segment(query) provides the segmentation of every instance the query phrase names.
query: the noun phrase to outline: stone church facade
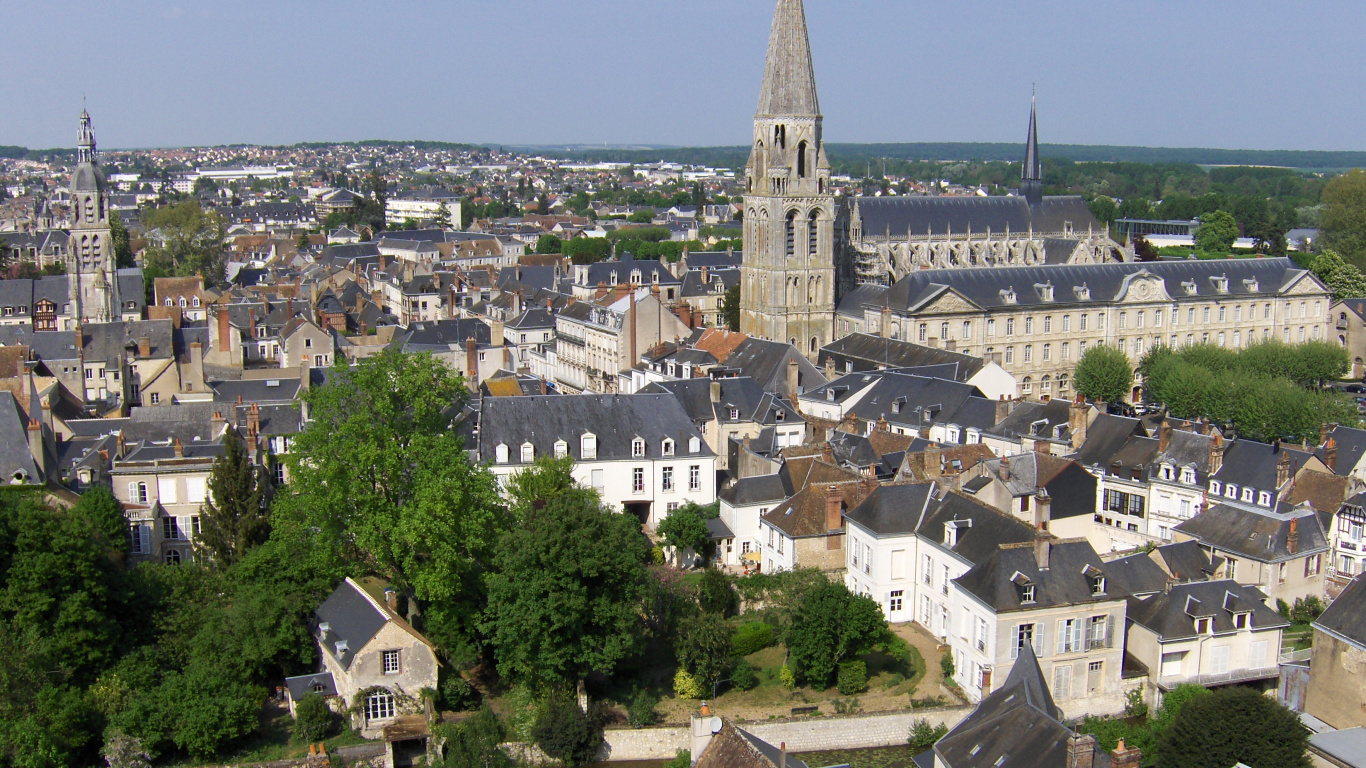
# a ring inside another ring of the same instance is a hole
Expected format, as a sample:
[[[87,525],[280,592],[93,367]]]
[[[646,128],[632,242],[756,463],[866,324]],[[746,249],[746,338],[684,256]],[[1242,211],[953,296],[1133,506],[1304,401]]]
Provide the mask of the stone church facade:
[[[78,134],[78,163],[71,176],[72,224],[68,240],[67,269],[69,303],[64,313],[70,323],[105,323],[121,320],[118,276],[113,250],[107,182],[104,174],[98,166],[98,154],[90,115],[83,109]]]

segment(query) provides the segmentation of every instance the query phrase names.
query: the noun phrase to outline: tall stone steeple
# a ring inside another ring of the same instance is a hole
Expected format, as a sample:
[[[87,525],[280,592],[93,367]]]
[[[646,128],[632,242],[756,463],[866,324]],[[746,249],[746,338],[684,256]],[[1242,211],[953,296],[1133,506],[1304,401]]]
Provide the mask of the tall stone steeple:
[[[1022,172],[1021,192],[1031,206],[1038,206],[1042,199],[1042,179],[1038,145],[1035,99],[1032,97],[1026,152]]]
[[[108,188],[104,174],[99,168],[95,137],[89,113],[83,110],[79,120],[77,165],[72,172],[70,187],[73,223],[68,242],[67,266],[69,303],[64,319],[64,330],[81,323],[108,322],[120,319],[117,278],[109,219]]]
[[[811,358],[833,336],[836,284],[833,245],[835,202],[830,186],[830,169],[823,142],[823,127],[802,0],[777,0],[758,108],[755,115],[752,153],[746,170],[745,241],[741,291],[741,330],[747,334],[792,343]]]

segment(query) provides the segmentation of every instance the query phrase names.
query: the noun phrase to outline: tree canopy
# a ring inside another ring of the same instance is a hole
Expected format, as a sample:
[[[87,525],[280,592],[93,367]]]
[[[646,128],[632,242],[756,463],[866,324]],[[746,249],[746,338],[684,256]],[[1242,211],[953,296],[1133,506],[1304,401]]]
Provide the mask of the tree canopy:
[[[817,687],[827,685],[833,680],[840,663],[868,653],[887,639],[889,633],[882,609],[868,596],[854,595],[841,583],[823,580],[805,589],[794,611],[786,635],[786,641],[797,676]]]
[[[1089,349],[1081,356],[1074,373],[1074,385],[1078,393],[1084,397],[1105,402],[1119,402],[1130,396],[1133,383],[1133,370],[1125,353],[1114,346],[1097,344]]]
[[[223,280],[226,255],[224,247],[224,223],[216,211],[202,209],[197,201],[187,201],[149,210],[143,214],[143,225],[150,231],[155,231],[145,257],[146,262],[177,276],[201,275],[209,286]]]
[[[1225,253],[1230,251],[1239,234],[1238,225],[1232,214],[1222,210],[1217,210],[1204,214],[1201,218],[1200,225],[1195,235],[1195,244],[1198,250],[1208,253]]]
[[[195,543],[211,561],[224,566],[230,565],[244,555],[249,548],[265,542],[269,537],[270,482],[265,475],[264,468],[256,465],[248,454],[244,440],[231,429],[224,436],[224,453],[215,460],[208,481],[209,498],[205,501],[200,515],[201,527]]]
[[[1336,250],[1348,262],[1358,267],[1366,267],[1366,171],[1355,169],[1329,180],[1322,192],[1323,207],[1319,215],[1322,243],[1325,248]]]
[[[1157,768],[1204,768],[1208,766],[1245,764],[1252,767],[1307,768],[1312,764],[1307,750],[1309,734],[1296,715],[1284,706],[1253,689],[1239,686],[1226,686],[1197,697],[1185,704],[1157,744]]]

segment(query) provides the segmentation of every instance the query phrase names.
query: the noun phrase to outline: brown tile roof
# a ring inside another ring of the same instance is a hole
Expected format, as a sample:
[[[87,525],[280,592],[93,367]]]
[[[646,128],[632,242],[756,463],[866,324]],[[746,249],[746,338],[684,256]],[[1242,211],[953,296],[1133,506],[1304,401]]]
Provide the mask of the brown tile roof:
[[[487,389],[489,395],[495,397],[512,397],[521,396],[524,394],[518,381],[515,377],[507,377],[503,378],[485,380],[484,385]]]
[[[852,470],[841,467],[824,460],[822,456],[805,456],[786,461],[783,468],[787,473],[794,489],[800,490],[813,483],[822,483],[826,484],[861,480],[862,476]]]
[[[877,486],[876,481],[844,480],[836,482],[812,483],[763,516],[764,521],[793,538],[829,535],[830,531],[826,524],[826,495],[829,488],[835,488],[841,497],[843,510],[847,511],[859,505]],[[843,524],[835,533],[843,533]]]
[[[875,428],[868,436],[870,446],[878,456],[908,450],[913,443],[915,438],[908,435],[900,435]]]
[[[1349,476],[1341,476],[1310,470],[1302,469],[1294,478],[1289,488],[1285,491],[1283,500],[1293,505],[1298,505],[1306,501],[1310,503],[1316,511],[1323,513],[1335,513],[1346,497],[1351,479]]]
[[[914,482],[924,482],[938,478],[950,472],[951,462],[956,459],[961,463],[960,472],[968,470],[980,462],[995,458],[994,452],[982,443],[959,446],[950,446],[907,454],[902,466],[903,479]],[[934,456],[941,462],[940,466],[927,470],[927,458]]]
[[[720,363],[724,364],[727,358],[742,344],[750,338],[745,334],[722,329],[709,329],[702,334],[694,345],[695,348],[708,352]]]
[[[784,760],[780,749],[736,727],[728,720],[722,719],[722,729],[713,735],[707,746],[698,757],[695,768],[778,768],[780,763],[785,763],[788,768],[808,768],[805,763],[789,755]]]

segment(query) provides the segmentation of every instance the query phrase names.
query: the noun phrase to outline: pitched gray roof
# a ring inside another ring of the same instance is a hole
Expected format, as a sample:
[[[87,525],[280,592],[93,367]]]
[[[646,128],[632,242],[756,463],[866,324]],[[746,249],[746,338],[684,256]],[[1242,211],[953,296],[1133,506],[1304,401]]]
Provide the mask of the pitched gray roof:
[[[714,456],[675,397],[665,394],[636,394],[632,395],[574,395],[497,398],[483,398],[480,404],[478,453],[481,461],[492,462],[496,459],[495,449],[500,443],[509,446],[509,463],[520,463],[520,446],[529,441],[534,447],[536,456],[553,456],[556,441],[566,441],[568,454],[583,462],[581,437],[589,432],[597,437],[597,460],[632,459],[632,441],[638,436],[645,441],[645,459],[661,459],[664,438],[674,439],[674,456],[681,460]],[[690,454],[689,443],[691,437],[699,438],[699,451]]]
[[[313,631],[316,638],[344,669],[349,669],[356,653],[377,634],[389,620],[388,616],[373,605],[357,586],[348,580],[341,583],[316,611]],[[338,642],[344,642],[344,646],[339,646]]]
[[[1129,596],[1122,584],[1107,580],[1105,594],[1093,595],[1091,579],[1085,573],[1094,572],[1105,573],[1106,565],[1086,540],[1041,539],[1032,545],[1008,545],[999,549],[954,582],[998,612],[1015,611],[1125,599]],[[1021,577],[1034,586],[1034,603],[1022,605],[1019,585]],[[1036,551],[1041,546],[1048,546],[1048,567],[1040,568]]]
[[[1061,723],[1062,713],[1053,700],[1046,681],[1031,647],[1026,644],[1001,687],[984,698],[975,709],[934,746],[937,762],[952,768],[1060,768],[1066,765],[1068,740],[1074,733]],[[1101,751],[1098,762],[1106,757]]]
[[[1366,575],[1359,575],[1353,580],[1314,623],[1316,627],[1326,630],[1354,642],[1360,646],[1366,647]]]
[[[1008,229],[1011,233],[1025,234],[1032,229],[1035,233],[1062,232],[1069,221],[1074,232],[1105,232],[1080,196],[1044,197],[1039,206],[1032,208],[1024,197],[881,196],[855,198],[865,237],[885,238],[889,232],[893,238],[936,236],[975,234],[985,236],[989,230],[995,235],[1004,235]]]
[[[9,483],[13,480],[21,478],[23,483],[40,484],[44,480],[29,450],[27,424],[23,418],[18,402],[9,391],[0,391],[0,482]]]
[[[753,476],[741,479],[729,487],[722,490],[718,495],[733,507],[748,506],[769,502],[776,504],[781,502],[794,493],[787,476],[781,473]]]
[[[324,697],[337,695],[337,691],[333,677],[330,672],[320,672],[310,674],[285,678],[285,683],[292,700],[297,703],[310,693],[317,693]]]
[[[1008,514],[969,497],[951,491],[931,508],[916,530],[924,539],[946,547],[947,529],[953,523],[957,529],[956,542],[950,549],[956,554],[974,564],[980,564],[997,552],[1002,545],[1020,544],[1034,541],[1037,535],[1031,526]]]
[[[929,506],[934,500],[935,483],[930,483],[880,486],[861,503],[845,514],[846,519],[879,536],[907,535],[915,532]]]
[[[903,369],[933,366],[936,370],[933,374],[922,373],[961,382],[970,378],[981,370],[985,364],[982,359],[944,349],[922,345],[903,340],[895,340],[864,333],[857,333],[845,336],[822,347],[819,353],[818,366],[824,367],[827,360],[833,360],[839,373],[846,372],[845,362],[852,363],[852,372],[862,372],[887,368]]]
[[[1211,497],[1211,506],[1194,517],[1179,524],[1174,530],[1197,538],[1201,544],[1250,559],[1268,563],[1294,559],[1311,553],[1327,551],[1328,542],[1319,517],[1311,507],[1290,508],[1287,504],[1279,504],[1276,511],[1231,501],[1216,502]],[[1293,523],[1298,540],[1292,553],[1289,543]]]
[[[1265,605],[1266,596],[1254,587],[1241,585],[1233,580],[1191,582],[1175,585],[1168,591],[1160,592],[1144,599],[1131,599],[1128,604],[1127,618],[1151,630],[1165,641],[1184,639],[1196,637],[1194,617],[1212,617],[1214,634],[1226,634],[1238,631],[1233,624],[1234,613],[1247,612],[1252,614],[1251,626],[1254,630],[1290,626],[1278,613]]]

